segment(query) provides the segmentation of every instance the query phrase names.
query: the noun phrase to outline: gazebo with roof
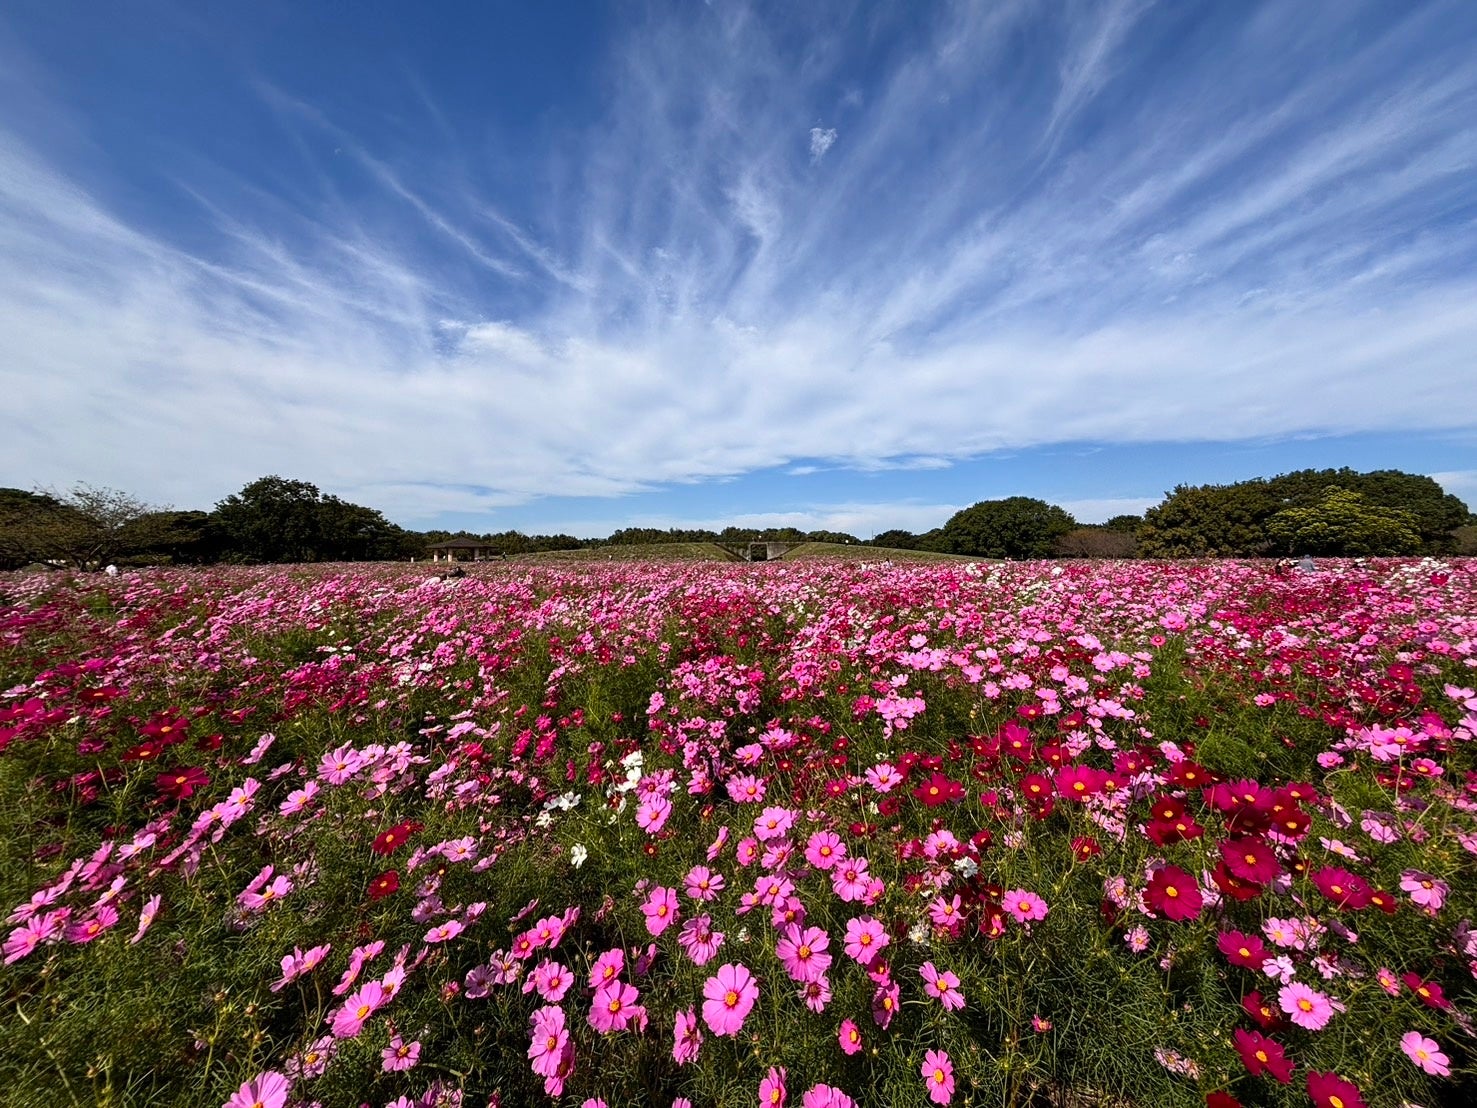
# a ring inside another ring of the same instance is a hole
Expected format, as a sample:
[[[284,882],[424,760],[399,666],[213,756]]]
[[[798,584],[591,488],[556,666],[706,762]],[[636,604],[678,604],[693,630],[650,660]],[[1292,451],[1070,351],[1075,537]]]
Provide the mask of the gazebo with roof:
[[[501,554],[497,548],[481,540],[462,538],[458,538],[430,545],[426,549],[431,553],[433,562],[445,561],[449,562],[490,560]]]

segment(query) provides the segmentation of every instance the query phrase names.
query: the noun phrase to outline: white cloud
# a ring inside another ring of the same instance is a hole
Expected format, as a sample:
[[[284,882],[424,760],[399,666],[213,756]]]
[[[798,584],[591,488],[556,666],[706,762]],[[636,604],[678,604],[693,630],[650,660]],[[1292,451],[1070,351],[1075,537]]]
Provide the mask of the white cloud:
[[[1430,475],[1442,488],[1446,492],[1456,496],[1465,502],[1471,510],[1477,510],[1477,470],[1457,470],[1434,473]]]
[[[816,176],[794,142],[795,119],[815,118],[839,86],[823,64],[796,81],[756,21],[728,11],[716,41],[698,24],[664,24],[627,42],[610,112],[573,152],[543,151],[561,184],[513,221],[493,184],[418,164],[278,95],[279,110],[349,152],[375,205],[301,209],[285,221],[212,208],[219,245],[207,256],[128,222],[95,181],[70,177],[0,126],[0,392],[12,417],[0,444],[0,472],[14,485],[102,482],[187,506],[206,506],[264,472],[304,478],[411,520],[446,511],[489,512],[544,496],[614,496],[771,468],[928,469],[991,451],[1062,442],[1220,442],[1311,434],[1476,428],[1469,352],[1477,348],[1477,250],[1455,221],[1471,202],[1477,158],[1477,70],[1453,43],[1403,70],[1382,38],[1330,71],[1300,65],[1294,42],[1197,59],[1195,85],[1155,86],[1081,147],[1024,163],[1018,132],[1060,130],[1128,67],[1130,32],[1151,17],[1132,4],[1111,5],[1080,33],[1034,117],[1016,117],[1009,96],[984,96],[1019,68],[1003,63],[1031,6],[962,4],[942,15],[933,36],[887,71],[848,119],[845,150]],[[952,506],[822,505],[763,519],[864,533],[872,526],[925,530],[944,521]],[[1153,500],[1067,504],[1082,519],[1140,510]],[[812,158],[827,154],[837,130],[811,130]],[[404,223],[374,223],[368,211],[396,211]],[[979,111],[939,107],[940,92]]]
[[[827,152],[837,140],[838,134],[836,128],[823,129],[819,127],[812,127],[809,133],[809,143],[810,155],[812,163],[818,162]]]

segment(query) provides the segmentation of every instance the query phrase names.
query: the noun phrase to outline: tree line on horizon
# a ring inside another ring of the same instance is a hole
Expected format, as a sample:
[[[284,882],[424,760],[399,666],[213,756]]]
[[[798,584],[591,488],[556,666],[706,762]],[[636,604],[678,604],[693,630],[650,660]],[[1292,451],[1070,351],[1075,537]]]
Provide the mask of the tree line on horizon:
[[[66,493],[0,488],[0,570],[35,564],[97,570],[107,565],[401,561],[425,558],[431,545],[457,539],[477,540],[493,555],[513,556],[553,551],[670,543],[711,543],[732,547],[756,541],[809,542],[1020,560],[1043,558],[1172,558],[1477,554],[1477,515],[1431,478],[1390,469],[1363,473],[1344,468],[1301,471],[1221,485],[1178,485],[1143,515],[1119,515],[1102,524],[1081,524],[1062,507],[1024,495],[983,501],[959,511],[941,526],[921,534],[892,528],[865,540],[842,531],[728,527],[722,530],[626,527],[598,540],[572,536],[409,530],[392,523],[376,510],[323,493],[312,483],[267,475],[219,501],[210,512],[154,506],[122,491],[79,484]]]

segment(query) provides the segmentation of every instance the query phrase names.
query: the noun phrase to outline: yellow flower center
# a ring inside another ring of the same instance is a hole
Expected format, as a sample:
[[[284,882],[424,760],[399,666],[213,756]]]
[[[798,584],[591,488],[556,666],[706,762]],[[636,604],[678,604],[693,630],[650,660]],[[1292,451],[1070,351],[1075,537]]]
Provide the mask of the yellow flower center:
[[[730,1008],[736,1007],[739,1000],[739,995],[737,991],[730,989],[725,993],[725,1005]]]
[[[1345,1108],[1343,1100],[1336,1095],[1330,1095],[1329,1102],[1331,1108]]]

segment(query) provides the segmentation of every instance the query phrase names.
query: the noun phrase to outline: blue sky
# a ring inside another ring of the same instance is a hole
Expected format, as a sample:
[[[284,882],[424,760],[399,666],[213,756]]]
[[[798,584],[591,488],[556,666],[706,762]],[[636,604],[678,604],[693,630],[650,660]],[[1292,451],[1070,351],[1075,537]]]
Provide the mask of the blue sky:
[[[1155,504],[1169,487],[1332,465],[1427,472],[1477,507],[1477,11],[1472,3],[1151,3],[1146,1],[957,3],[192,3],[11,0],[0,21],[0,485],[65,487],[78,480],[124,488],[155,501],[204,508],[268,472],[306,480],[409,525],[605,534],[619,526],[782,524],[853,531],[925,530],[978,499],[1034,494],[1092,521]]]

